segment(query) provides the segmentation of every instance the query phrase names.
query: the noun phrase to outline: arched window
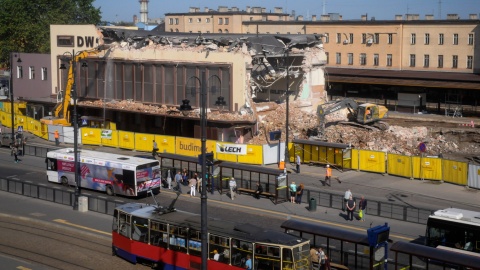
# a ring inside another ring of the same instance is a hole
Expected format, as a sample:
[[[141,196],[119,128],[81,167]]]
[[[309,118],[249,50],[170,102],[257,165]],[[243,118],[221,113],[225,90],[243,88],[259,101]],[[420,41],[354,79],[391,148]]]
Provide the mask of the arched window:
[[[222,30],[220,29],[217,31],[220,33],[222,33]]]

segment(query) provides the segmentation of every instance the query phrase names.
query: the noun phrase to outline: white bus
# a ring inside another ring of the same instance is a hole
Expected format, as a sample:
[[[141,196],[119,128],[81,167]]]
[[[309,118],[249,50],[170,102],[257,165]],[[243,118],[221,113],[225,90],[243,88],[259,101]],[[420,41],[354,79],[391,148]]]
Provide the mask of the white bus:
[[[161,183],[160,165],[158,160],[149,159],[101,152],[86,150],[78,150],[79,154],[78,162],[78,178],[80,183],[80,187],[90,189],[101,191],[105,191],[108,195],[114,195],[137,196],[146,194],[147,191],[151,189],[155,192],[159,191]],[[67,186],[76,185],[74,171],[74,151],[71,147],[48,152],[46,160],[47,172],[48,181],[62,184]]]
[[[445,247],[461,251],[479,253],[480,253],[480,212],[471,211],[462,209],[452,208],[447,208],[447,209],[435,211],[433,215],[430,215],[427,222],[426,235],[425,237],[427,246],[437,247],[441,248]]]

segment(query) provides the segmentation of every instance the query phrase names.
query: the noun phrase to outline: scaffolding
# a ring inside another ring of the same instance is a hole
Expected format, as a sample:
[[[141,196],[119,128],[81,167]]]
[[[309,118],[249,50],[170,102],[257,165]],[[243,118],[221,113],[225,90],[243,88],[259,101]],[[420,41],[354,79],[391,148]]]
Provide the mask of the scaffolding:
[[[458,90],[454,91],[453,90],[449,90],[445,95],[445,116],[458,117],[463,117],[463,106],[461,100],[461,94]]]

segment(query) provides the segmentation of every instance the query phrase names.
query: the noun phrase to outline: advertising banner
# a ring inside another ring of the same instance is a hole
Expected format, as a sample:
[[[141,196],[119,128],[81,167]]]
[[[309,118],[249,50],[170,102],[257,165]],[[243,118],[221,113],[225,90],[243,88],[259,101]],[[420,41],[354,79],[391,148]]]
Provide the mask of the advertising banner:
[[[247,153],[247,145],[239,144],[230,144],[216,143],[216,149],[217,153],[227,154],[242,155],[246,155]]]

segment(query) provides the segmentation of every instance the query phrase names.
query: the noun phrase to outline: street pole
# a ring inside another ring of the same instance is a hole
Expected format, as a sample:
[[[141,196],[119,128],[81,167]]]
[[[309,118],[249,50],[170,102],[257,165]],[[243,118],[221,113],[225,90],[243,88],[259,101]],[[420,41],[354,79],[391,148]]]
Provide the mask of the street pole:
[[[12,148],[15,142],[15,134],[14,127],[15,129],[14,118],[14,104],[13,85],[13,52],[11,52],[10,55],[10,74],[9,91],[11,106],[11,138]]]
[[[76,58],[74,49],[72,52],[72,76],[73,80],[72,85],[71,95],[73,99],[73,120],[74,126],[73,124],[74,147],[74,176],[75,184],[74,201],[73,210],[78,210],[79,206],[80,186],[78,174],[78,132],[77,109],[77,104],[76,81]]]
[[[284,62],[286,66],[286,125],[285,152],[285,169],[287,164],[290,162],[288,145],[289,139],[289,65],[288,63],[289,49],[290,48],[286,47],[286,54],[285,52],[286,57]]]
[[[207,171],[206,168],[206,119],[206,98],[206,75],[205,71],[202,71],[201,82],[201,142],[201,149],[202,163],[201,165],[202,175],[200,179],[202,180],[201,187],[202,185],[201,196],[201,240],[202,244],[201,255],[202,259],[201,268],[203,270],[207,270],[208,248],[208,240],[207,236],[208,232],[207,227],[207,200],[206,183],[205,179]]]

